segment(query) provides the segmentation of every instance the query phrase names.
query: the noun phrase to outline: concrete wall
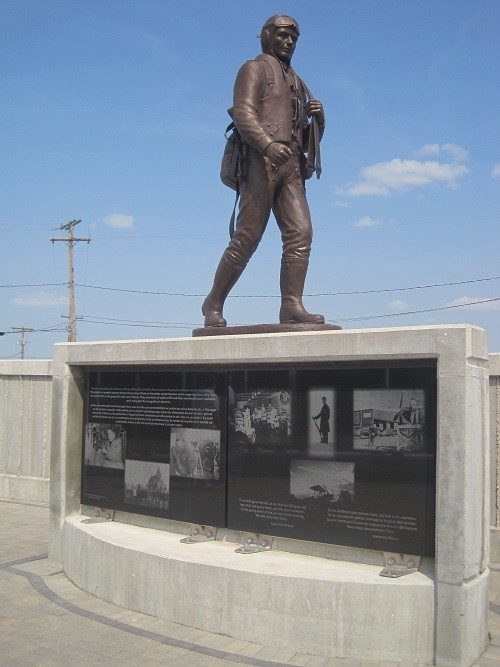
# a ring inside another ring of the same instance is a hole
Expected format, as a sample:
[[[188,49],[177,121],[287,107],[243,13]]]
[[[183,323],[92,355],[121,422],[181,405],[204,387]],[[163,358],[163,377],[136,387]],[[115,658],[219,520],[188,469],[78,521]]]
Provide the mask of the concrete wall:
[[[0,497],[13,498],[49,502],[50,441],[52,401],[52,362],[48,360],[9,360],[0,362]]]
[[[491,535],[491,562],[500,562],[500,354],[489,354],[489,418],[490,462],[491,469],[490,486],[490,515]]]
[[[490,512],[487,337],[483,330],[465,325],[247,336],[66,344],[55,346],[51,478],[50,555],[80,587],[117,603],[206,629],[253,641],[354,659],[403,660],[426,663],[433,661],[440,666],[471,666],[487,644],[487,588]],[[379,577],[369,559],[359,562],[345,550],[348,567],[333,557],[316,569],[325,571],[315,576],[314,556],[293,553],[236,557],[227,541],[198,545],[180,545],[167,525],[163,530],[132,525],[134,515],[87,518],[82,511],[80,496],[84,372],[93,367],[179,365],[187,367],[221,364],[305,363],[411,359],[436,358],[438,387],[436,530],[436,557],[419,572],[395,581]],[[314,636],[315,651],[310,650],[311,633],[306,638],[296,631],[301,619],[311,617],[311,599],[323,620],[321,632]],[[163,593],[154,609],[146,608],[147,571]],[[382,617],[386,623],[360,649],[360,637]],[[200,616],[199,590],[202,581],[204,605],[215,613]],[[182,580],[184,595],[172,598],[168,593]],[[358,596],[360,580],[367,583],[365,605]],[[250,615],[256,608],[255,598],[262,601],[261,613]],[[327,618],[328,604],[336,605],[337,611]],[[238,619],[249,617],[250,622],[238,626]],[[388,645],[384,640],[385,632],[392,637]],[[323,586],[329,595],[320,600]],[[398,643],[397,635],[408,639]],[[307,557],[307,567],[300,566]]]

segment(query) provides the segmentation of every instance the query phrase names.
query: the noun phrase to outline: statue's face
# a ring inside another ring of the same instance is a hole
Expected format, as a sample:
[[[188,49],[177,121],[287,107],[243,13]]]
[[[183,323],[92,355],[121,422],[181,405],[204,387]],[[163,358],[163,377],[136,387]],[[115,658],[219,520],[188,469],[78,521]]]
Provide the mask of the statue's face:
[[[296,31],[291,27],[278,27],[273,33],[270,38],[268,47],[266,52],[274,55],[279,59],[287,64],[290,62],[295,49],[298,38]]]

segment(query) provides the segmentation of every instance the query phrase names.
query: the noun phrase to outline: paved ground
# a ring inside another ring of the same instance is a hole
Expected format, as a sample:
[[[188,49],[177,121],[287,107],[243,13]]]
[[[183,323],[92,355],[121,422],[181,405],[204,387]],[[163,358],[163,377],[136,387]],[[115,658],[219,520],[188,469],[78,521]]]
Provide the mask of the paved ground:
[[[62,573],[51,570],[47,560],[48,507],[43,504],[0,499],[0,665],[7,667],[77,667],[81,665],[127,667],[158,665],[180,666],[197,665],[208,667],[233,664],[275,667],[290,665],[313,667],[418,667],[405,662],[364,662],[312,656],[236,640],[229,637],[205,632],[130,611],[104,602],[78,589]],[[492,564],[490,587],[490,621],[491,645],[476,664],[481,667],[500,666],[500,565]]]

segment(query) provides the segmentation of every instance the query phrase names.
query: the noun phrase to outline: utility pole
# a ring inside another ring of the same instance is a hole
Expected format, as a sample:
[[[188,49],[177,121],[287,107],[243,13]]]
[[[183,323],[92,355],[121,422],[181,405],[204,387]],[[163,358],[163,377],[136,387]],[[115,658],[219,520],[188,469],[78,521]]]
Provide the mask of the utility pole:
[[[13,331],[21,334],[21,339],[17,342],[20,346],[21,350],[21,359],[24,359],[25,357],[24,353],[27,342],[24,338],[24,334],[27,332],[34,332],[34,328],[20,327],[12,327]]]
[[[60,229],[67,231],[67,236],[62,238],[51,237],[51,242],[65,242],[68,247],[68,268],[69,278],[68,282],[69,294],[69,319],[68,342],[76,342],[76,312],[75,307],[74,284],[73,249],[74,243],[81,241],[89,243],[92,239],[89,237],[74,237],[73,232],[73,228],[82,221],[79,219],[77,220],[72,220],[65,224],[60,226]]]

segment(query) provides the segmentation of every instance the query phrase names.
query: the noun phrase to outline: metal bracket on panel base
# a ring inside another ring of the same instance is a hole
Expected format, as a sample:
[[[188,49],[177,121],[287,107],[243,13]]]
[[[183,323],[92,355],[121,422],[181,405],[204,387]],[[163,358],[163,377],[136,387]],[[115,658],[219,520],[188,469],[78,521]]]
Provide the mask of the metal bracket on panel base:
[[[197,525],[192,526],[191,534],[187,537],[181,539],[180,542],[190,544],[211,541],[215,540],[216,532],[216,528],[212,527]]]
[[[418,571],[421,557],[404,554],[397,554],[384,552],[385,566],[380,572],[380,576],[392,578],[398,578]]]
[[[235,553],[249,554],[254,553],[258,553],[270,550],[272,546],[273,539],[268,537],[260,536],[253,534],[248,537],[245,544],[235,550]]]
[[[82,523],[94,523],[105,522],[114,520],[115,512],[114,510],[108,510],[100,508],[96,508],[94,512],[94,516],[90,518],[83,520]]]

